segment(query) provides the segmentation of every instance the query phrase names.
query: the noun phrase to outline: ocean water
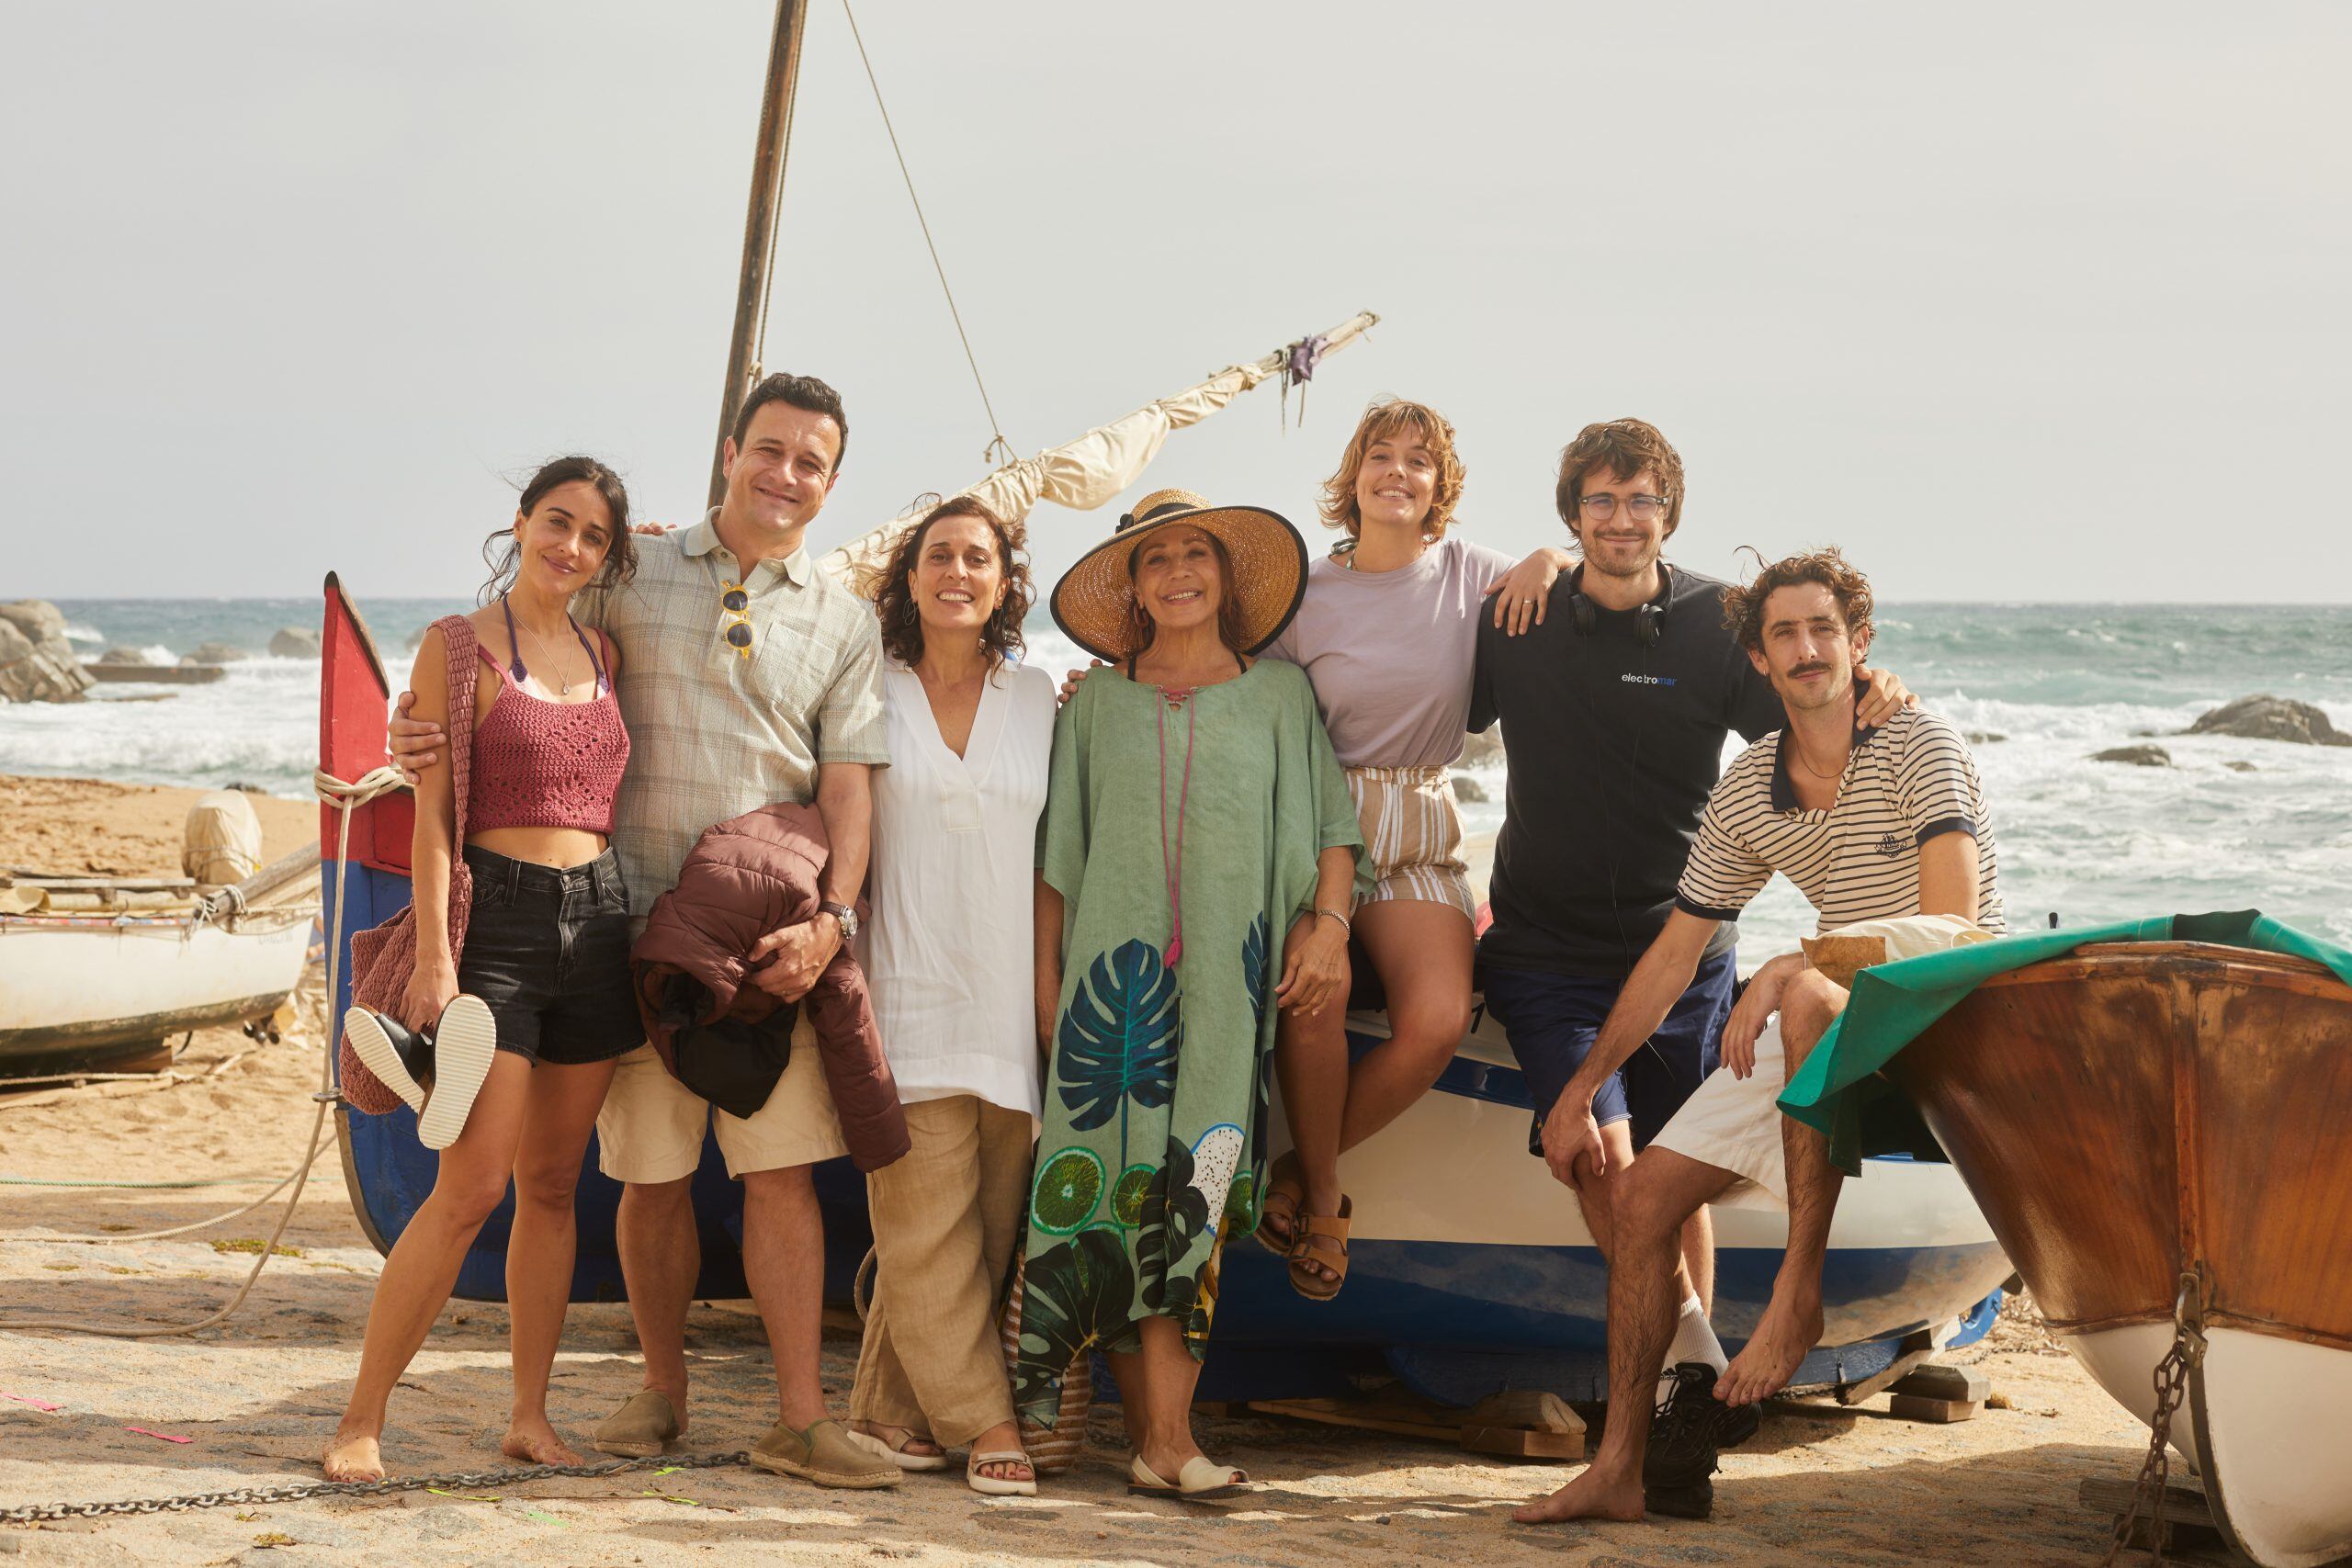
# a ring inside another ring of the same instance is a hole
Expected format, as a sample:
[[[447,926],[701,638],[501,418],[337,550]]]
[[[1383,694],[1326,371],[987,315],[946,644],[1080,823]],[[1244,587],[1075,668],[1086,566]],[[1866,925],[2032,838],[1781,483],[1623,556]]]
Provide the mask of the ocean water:
[[[1975,746],[1993,806],[2006,903],[2014,930],[2044,923],[2053,912],[2066,926],[2167,911],[2255,908],[2339,942],[2352,942],[2352,750],[2175,734],[2211,706],[2260,692],[2318,705],[2340,729],[2352,730],[2352,606],[1882,605],[1874,660],[1898,671],[1926,703],[1969,731],[2003,737]],[[316,746],[316,662],[257,657],[209,687],[105,685],[85,704],[0,705],[0,771],[210,786],[240,782],[294,797],[307,795]],[[60,601],[77,646],[93,658],[108,646],[142,647],[174,659],[207,640],[261,650],[277,626],[318,624],[316,599]],[[1743,920],[1743,944],[1752,956],[1787,950],[1813,923],[1800,896],[1777,881]],[[373,600],[360,606],[391,669],[405,672],[411,636],[462,600]],[[2172,755],[2172,769],[2091,762],[2092,752],[2151,736]],[[1041,615],[1031,627],[1031,658],[1057,672],[1077,662],[1075,650]],[[1499,826],[1500,769],[1482,776],[1496,804],[1464,807],[1473,831]]]

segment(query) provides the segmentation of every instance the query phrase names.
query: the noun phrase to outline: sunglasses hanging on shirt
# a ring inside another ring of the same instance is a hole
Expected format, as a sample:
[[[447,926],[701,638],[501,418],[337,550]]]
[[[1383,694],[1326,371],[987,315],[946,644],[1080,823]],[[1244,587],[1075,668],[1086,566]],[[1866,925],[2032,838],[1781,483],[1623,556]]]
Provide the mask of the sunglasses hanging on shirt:
[[[752,657],[754,637],[749,623],[747,592],[741,584],[729,581],[722,585],[721,603],[726,623],[722,635],[724,639],[736,652],[739,658],[746,660]]]

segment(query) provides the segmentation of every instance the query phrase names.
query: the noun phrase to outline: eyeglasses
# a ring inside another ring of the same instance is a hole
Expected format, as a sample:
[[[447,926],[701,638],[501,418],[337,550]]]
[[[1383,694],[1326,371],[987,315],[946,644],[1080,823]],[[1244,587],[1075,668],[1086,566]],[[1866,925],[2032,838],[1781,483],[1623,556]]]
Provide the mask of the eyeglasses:
[[[741,584],[727,581],[722,587],[721,606],[728,622],[723,632],[723,638],[736,652],[741,659],[749,660],[752,656],[754,637],[748,618],[748,594]]]
[[[1644,493],[1624,498],[1627,513],[1632,520],[1644,523],[1655,521],[1665,513],[1671,502],[1666,498]],[[1581,496],[1578,502],[1583,514],[1596,522],[1607,522],[1613,516],[1619,498],[1604,493]]]

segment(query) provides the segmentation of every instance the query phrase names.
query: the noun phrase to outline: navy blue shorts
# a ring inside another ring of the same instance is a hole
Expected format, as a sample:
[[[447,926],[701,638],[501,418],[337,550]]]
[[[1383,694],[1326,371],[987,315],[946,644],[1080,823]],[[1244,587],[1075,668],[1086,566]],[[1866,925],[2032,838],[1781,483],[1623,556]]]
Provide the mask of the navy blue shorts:
[[[1727,952],[1701,964],[1692,980],[1655,1034],[1602,1085],[1593,1102],[1593,1115],[1600,1125],[1629,1122],[1634,1148],[1645,1147],[1718,1065],[1721,1035],[1734,1004],[1737,986],[1734,953]],[[1531,1136],[1531,1152],[1541,1153],[1540,1129],[1552,1106],[1589,1054],[1624,983],[1615,978],[1564,976],[1479,964],[1478,976],[1487,1007],[1504,1027],[1533,1103],[1536,1132]]]

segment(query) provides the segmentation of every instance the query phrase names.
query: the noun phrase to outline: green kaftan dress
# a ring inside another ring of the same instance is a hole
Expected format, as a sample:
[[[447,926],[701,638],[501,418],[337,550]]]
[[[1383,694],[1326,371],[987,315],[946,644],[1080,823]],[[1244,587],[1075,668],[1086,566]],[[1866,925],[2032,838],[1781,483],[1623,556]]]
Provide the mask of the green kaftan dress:
[[[1195,1357],[1206,1353],[1222,1235],[1253,1230],[1262,1185],[1276,1010],[1271,998],[1292,921],[1313,908],[1319,852],[1339,845],[1357,848],[1356,896],[1371,888],[1358,819],[1303,671],[1268,660],[1179,704],[1110,670],[1086,680],[1058,716],[1038,856],[1043,877],[1064,897],[1063,978],[1027,1233],[1016,1401],[1030,1419],[1051,1426],[1064,1371],[1082,1350],[1135,1351],[1142,1317],[1176,1318]],[[1172,955],[1171,867],[1181,902],[1181,950]]]

